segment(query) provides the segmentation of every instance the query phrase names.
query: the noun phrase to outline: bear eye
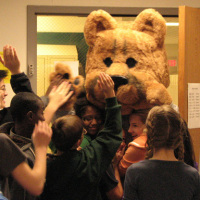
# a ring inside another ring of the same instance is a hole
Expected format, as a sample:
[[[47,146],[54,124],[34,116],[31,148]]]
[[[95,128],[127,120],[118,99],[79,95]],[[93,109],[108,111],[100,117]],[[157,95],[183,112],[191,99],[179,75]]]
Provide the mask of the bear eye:
[[[69,73],[65,73],[62,78],[65,79],[69,79]]]
[[[126,61],[126,63],[130,69],[131,68],[134,67],[137,63],[137,61],[133,58],[128,58]]]
[[[107,58],[103,60],[103,61],[108,68],[113,62],[111,58],[109,57],[107,57]]]

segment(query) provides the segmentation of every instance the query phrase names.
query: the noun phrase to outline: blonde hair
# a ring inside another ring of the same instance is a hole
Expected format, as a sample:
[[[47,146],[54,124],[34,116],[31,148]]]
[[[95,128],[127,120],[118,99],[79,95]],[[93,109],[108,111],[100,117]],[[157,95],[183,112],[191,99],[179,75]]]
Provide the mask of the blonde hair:
[[[184,150],[183,139],[182,134],[183,122],[180,116],[172,107],[168,105],[163,105],[165,106],[156,106],[151,109],[149,113],[146,121],[147,135],[147,150],[146,159],[150,159],[153,155],[153,150],[162,148],[173,149],[177,151],[177,159],[179,160],[183,160],[184,158]]]

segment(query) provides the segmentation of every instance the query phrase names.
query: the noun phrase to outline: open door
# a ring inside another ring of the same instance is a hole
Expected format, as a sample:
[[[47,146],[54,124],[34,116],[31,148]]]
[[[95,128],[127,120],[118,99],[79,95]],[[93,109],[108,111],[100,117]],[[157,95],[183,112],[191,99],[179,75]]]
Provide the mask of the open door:
[[[179,7],[179,8],[179,70],[178,77],[179,75],[178,98],[178,104],[181,115],[188,122],[188,83],[200,83],[200,9],[183,6]],[[193,140],[194,144],[194,148],[196,159],[199,164],[200,152],[200,128],[197,128],[189,130]]]

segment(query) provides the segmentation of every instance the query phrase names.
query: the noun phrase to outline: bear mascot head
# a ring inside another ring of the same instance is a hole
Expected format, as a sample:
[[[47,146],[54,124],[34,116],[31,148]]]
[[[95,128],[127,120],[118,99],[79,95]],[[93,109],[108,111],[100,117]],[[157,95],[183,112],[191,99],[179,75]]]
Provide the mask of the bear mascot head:
[[[55,71],[51,73],[49,77],[50,83],[56,80],[58,76],[61,77],[61,81],[59,81],[60,83],[63,81],[69,81],[67,82],[71,83],[71,89],[69,90],[74,91],[74,92],[72,96],[60,109],[68,111],[72,109],[76,101],[78,96],[84,92],[84,78],[80,75],[79,75],[75,77],[74,78],[71,68],[67,65],[63,63],[59,62],[55,64]]]
[[[146,9],[139,14],[133,22],[118,22],[108,13],[102,10],[95,11],[91,12],[86,21],[84,29],[84,35],[89,48],[87,55],[87,60],[85,69],[86,73],[85,87],[88,100],[102,109],[105,105],[104,96],[97,84],[98,76],[101,71],[105,72],[111,76],[115,83],[115,90],[118,101],[122,106],[122,115],[127,115],[131,113],[133,109],[143,109],[150,108],[156,105],[168,104],[172,104],[172,99],[166,88],[169,86],[169,70],[167,64],[167,58],[164,43],[166,32],[166,26],[164,18],[159,13],[153,9]]]

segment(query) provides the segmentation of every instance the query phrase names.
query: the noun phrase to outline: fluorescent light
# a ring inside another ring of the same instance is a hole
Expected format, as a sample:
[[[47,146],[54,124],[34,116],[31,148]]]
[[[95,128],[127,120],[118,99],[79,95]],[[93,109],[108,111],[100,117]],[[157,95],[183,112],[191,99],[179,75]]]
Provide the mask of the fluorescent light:
[[[179,26],[179,23],[177,22],[167,22],[166,25],[169,26]]]

